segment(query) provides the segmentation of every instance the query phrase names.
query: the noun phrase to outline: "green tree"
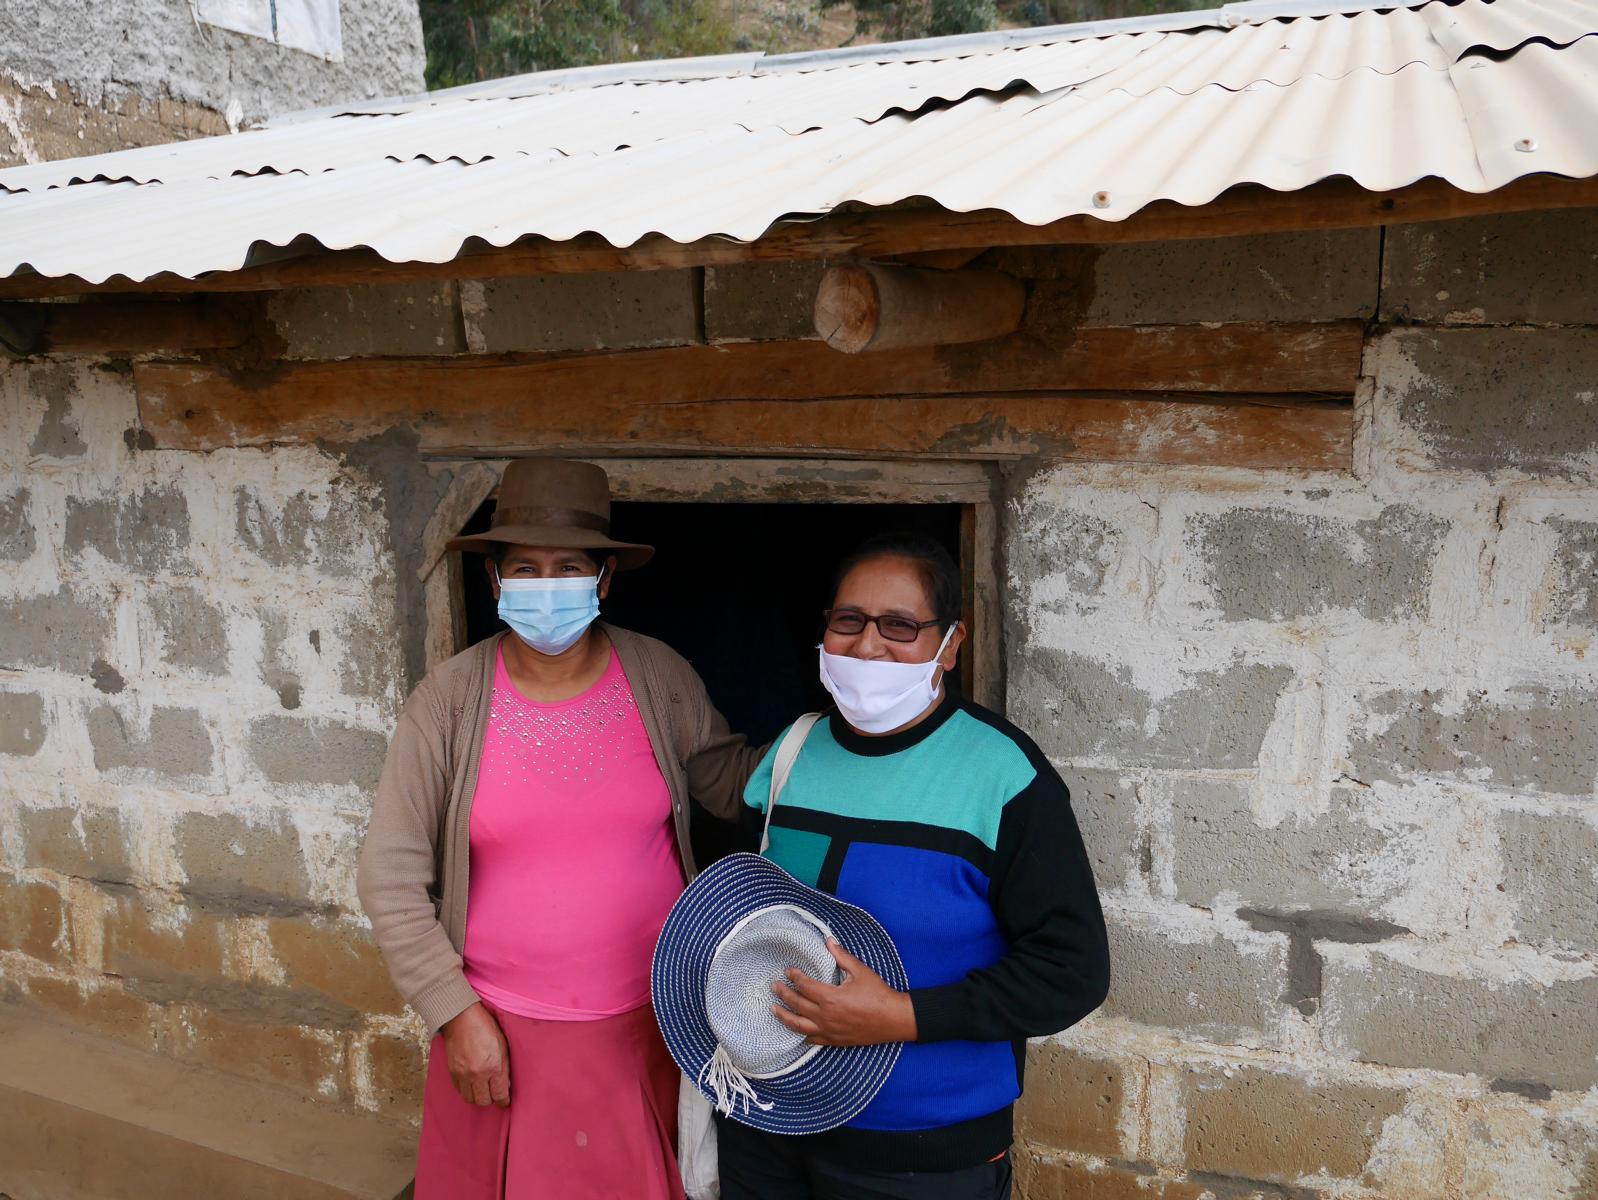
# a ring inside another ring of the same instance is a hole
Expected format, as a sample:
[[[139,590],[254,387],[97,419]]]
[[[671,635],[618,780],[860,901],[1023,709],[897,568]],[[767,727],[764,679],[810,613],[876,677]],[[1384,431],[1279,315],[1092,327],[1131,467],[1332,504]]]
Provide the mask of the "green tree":
[[[976,32],[1002,27],[1027,27],[1102,20],[1215,6],[1215,0],[853,0],[856,38],[892,41]],[[852,0],[819,0],[823,7],[842,7]]]
[[[736,37],[729,9],[746,0],[419,0],[427,52],[427,83],[433,89],[529,72],[602,63],[718,54],[762,44],[759,2],[755,0],[755,29]],[[1212,6],[1216,0],[852,0],[856,27],[850,40],[892,41],[975,32],[1000,27],[1035,26],[1114,18]],[[811,0],[819,9],[849,5],[851,0]]]
[[[426,77],[429,88],[447,87],[523,73],[603,63],[724,53],[732,50],[732,28],[713,0],[420,0],[427,57]]]
[[[1218,7],[1217,0],[1021,0],[1013,17],[1023,25],[1048,25],[1107,20]]]
[[[880,41],[895,41],[982,31],[995,27],[1000,21],[1000,12],[995,0],[854,0],[855,30],[854,38],[868,38]],[[850,4],[850,0],[820,0],[824,8],[839,7]]]

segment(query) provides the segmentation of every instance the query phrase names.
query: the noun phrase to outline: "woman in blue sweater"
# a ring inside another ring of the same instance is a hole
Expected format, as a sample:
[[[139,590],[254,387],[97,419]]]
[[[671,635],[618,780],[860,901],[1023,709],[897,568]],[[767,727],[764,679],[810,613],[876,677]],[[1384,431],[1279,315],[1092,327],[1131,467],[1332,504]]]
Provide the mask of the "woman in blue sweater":
[[[853,1122],[826,1133],[801,1137],[768,1134],[728,1120],[718,1122],[722,1200],[1005,1200],[1011,1189],[1012,1108],[1022,1089],[1025,1038],[1055,1033],[1081,1020],[1104,1000],[1110,965],[1097,891],[1062,780],[1030,738],[997,715],[953,693],[944,683],[963,641],[958,573],[948,553],[932,540],[906,534],[873,539],[840,572],[820,654],[820,673],[837,706],[807,737],[772,816],[768,856],[799,879],[869,911],[894,939],[908,973],[909,991],[894,991],[843,948],[832,946],[845,980],[835,987],[790,970],[787,984],[776,984],[775,1016],[816,1045],[907,1043],[886,1085]],[[751,830],[763,824],[773,758],[769,753],[744,792],[744,817]]]

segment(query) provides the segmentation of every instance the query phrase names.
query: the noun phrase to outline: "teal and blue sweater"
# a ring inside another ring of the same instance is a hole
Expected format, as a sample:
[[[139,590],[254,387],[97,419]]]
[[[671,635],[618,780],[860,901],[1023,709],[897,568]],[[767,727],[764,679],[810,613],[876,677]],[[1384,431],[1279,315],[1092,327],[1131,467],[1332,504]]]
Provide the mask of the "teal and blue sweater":
[[[992,1159],[1011,1145],[1013,1101],[1021,1094],[1025,1038],[1054,1033],[1081,1020],[1102,1002],[1108,989],[1109,959],[1099,898],[1063,781],[1031,740],[1006,720],[973,703],[948,694],[930,716],[909,730],[877,738],[857,734],[835,712],[814,727],[797,759],[773,815],[768,856],[800,880],[871,912],[893,938],[907,971],[919,1040],[906,1046],[883,1090],[849,1125],[813,1138],[816,1153],[846,1163],[897,1171],[955,1170]],[[746,785],[742,824],[757,839],[769,792],[774,749]]]

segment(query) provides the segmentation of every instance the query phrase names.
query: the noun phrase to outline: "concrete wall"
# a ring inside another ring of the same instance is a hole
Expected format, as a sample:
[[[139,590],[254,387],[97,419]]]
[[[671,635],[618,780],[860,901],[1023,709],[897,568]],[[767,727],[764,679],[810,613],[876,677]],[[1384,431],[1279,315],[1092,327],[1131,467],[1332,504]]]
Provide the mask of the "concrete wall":
[[[336,62],[199,22],[187,0],[115,0],[90,4],[49,0],[8,0],[0,9],[0,167],[76,156],[219,133],[259,123],[271,115],[346,101],[423,91],[424,52],[416,0],[339,0],[343,58]]]
[[[1218,469],[1047,466],[1013,477],[1007,521],[1010,713],[1068,774],[1104,891],[1116,957],[1112,997],[1100,1016],[1033,1052],[1022,1136],[1032,1197],[1354,1196],[1582,1199],[1598,1195],[1598,692],[1590,656],[1598,596],[1598,294],[1593,291],[1592,214],[1557,214],[1388,230],[1377,324],[1368,338],[1353,475],[1274,475]],[[1253,311],[1260,281],[1297,320],[1366,315],[1376,296],[1378,254],[1366,243],[1329,262],[1307,242],[1294,250],[1274,243],[1241,257],[1222,243],[1111,251],[1099,259],[1090,312],[1179,320]],[[1140,265],[1112,282],[1105,272],[1116,255]]]
[[[1033,463],[1009,470],[1004,531],[1010,708],[1071,781],[1112,926],[1116,981],[1104,1014],[1034,1049],[1020,1141],[1027,1197],[1576,1199],[1598,1195],[1597,692],[1587,654],[1597,627],[1598,301],[1567,245],[1591,245],[1598,220],[1583,213],[1366,232],[989,256],[1034,280],[1033,332],[1140,322],[1362,319],[1371,322],[1352,474]],[[124,364],[75,360],[0,368],[0,982],[7,999],[190,1059],[366,1109],[414,1115],[420,1044],[383,975],[352,894],[356,847],[388,729],[421,660],[417,548],[452,475],[421,466],[399,432],[367,443],[190,453],[149,448]],[[268,308],[289,358],[601,348],[801,336],[813,267],[753,267],[618,277],[284,292]]]
[[[421,540],[407,513],[430,513],[445,479],[428,473],[399,438],[351,446],[192,454],[146,449],[126,364],[64,363],[0,367],[0,994],[52,1016],[180,1058],[362,1108],[412,1115],[420,1048],[358,912],[353,871],[370,796],[420,637],[397,635],[417,597],[403,586],[409,547]]]

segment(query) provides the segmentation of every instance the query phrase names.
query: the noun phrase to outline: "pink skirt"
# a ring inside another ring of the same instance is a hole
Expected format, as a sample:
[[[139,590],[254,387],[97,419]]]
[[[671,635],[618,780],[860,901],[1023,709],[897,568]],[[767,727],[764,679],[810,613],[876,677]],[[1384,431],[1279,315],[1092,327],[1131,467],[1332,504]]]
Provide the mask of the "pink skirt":
[[[512,1098],[508,1108],[475,1106],[462,1099],[451,1082],[440,1036],[433,1041],[426,1081],[415,1190],[416,1200],[684,1200],[675,1150],[679,1073],[663,1043],[649,1004],[631,1012],[593,1021],[566,1022],[539,1020],[493,1010],[508,1041]]]

